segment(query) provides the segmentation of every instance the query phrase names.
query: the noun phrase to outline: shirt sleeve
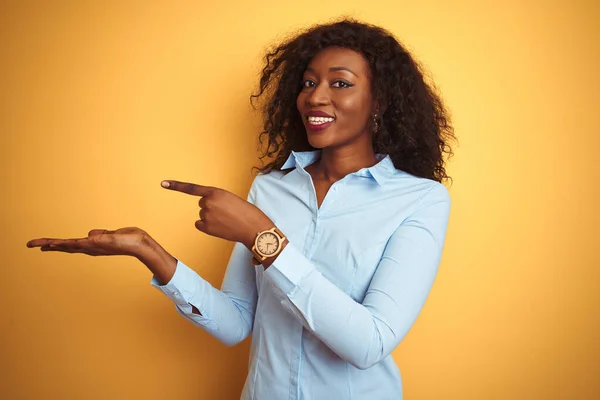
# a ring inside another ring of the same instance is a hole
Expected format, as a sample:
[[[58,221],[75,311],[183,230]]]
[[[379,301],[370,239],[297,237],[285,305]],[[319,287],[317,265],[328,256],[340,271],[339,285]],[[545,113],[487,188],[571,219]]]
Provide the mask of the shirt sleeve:
[[[151,284],[173,301],[178,312],[197,326],[202,328],[228,346],[234,345],[245,339],[252,330],[257,301],[257,293],[255,267],[252,263],[252,253],[241,243],[236,242],[229,260],[224,279],[220,291],[214,287],[182,262],[178,260],[175,273],[169,282],[162,286],[153,275]],[[254,204],[255,180],[248,196],[248,201]],[[192,306],[197,308],[201,315],[192,312]]]
[[[441,258],[448,222],[450,207],[450,198],[447,190],[442,184],[435,184],[412,215],[405,219],[390,238],[362,303],[357,302],[324,277],[308,259],[291,242],[286,246],[265,273],[281,303],[310,331],[340,357],[360,369],[369,368],[388,356],[406,335],[416,319],[426,300],[433,284]]]

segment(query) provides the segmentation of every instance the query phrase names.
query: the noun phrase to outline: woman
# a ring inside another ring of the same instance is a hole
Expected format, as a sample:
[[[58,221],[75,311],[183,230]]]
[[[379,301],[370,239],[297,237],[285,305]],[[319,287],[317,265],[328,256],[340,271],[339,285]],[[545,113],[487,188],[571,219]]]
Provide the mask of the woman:
[[[112,231],[93,229],[85,239],[35,239],[27,244],[42,250],[101,255],[127,255],[137,257],[155,274],[151,283],[171,299],[182,315],[229,346],[240,342],[253,332],[249,372],[241,398],[247,399],[402,399],[401,375],[390,354],[406,335],[426,300],[438,268],[446,232],[450,200],[442,181],[447,179],[443,155],[452,153],[448,144],[454,135],[441,100],[426,83],[415,61],[387,31],[354,21],[347,20],[315,27],[282,44],[267,55],[257,98],[264,99],[266,152],[274,160],[259,170],[246,201],[223,189],[165,180],[162,187],[200,197],[200,220],[195,222],[198,230],[236,243],[220,291],[214,288],[137,227]]]

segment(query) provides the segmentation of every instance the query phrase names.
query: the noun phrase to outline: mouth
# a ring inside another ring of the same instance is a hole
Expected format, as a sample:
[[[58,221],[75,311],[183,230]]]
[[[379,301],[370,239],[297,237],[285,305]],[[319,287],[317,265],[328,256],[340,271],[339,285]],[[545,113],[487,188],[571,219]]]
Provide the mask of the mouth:
[[[324,130],[335,122],[335,117],[308,116],[304,119],[306,120],[306,125],[308,129],[315,132]]]

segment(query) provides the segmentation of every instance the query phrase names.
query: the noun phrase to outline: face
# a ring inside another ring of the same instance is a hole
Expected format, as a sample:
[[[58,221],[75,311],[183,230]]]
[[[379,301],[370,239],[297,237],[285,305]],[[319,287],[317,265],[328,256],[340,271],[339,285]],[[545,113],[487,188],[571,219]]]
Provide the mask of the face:
[[[336,147],[362,142],[371,143],[372,116],[374,113],[370,82],[368,76],[369,68],[367,62],[361,54],[348,49],[336,47],[330,47],[319,52],[310,62],[303,76],[303,82],[302,89],[297,98],[297,107],[305,126],[309,143],[315,148]]]

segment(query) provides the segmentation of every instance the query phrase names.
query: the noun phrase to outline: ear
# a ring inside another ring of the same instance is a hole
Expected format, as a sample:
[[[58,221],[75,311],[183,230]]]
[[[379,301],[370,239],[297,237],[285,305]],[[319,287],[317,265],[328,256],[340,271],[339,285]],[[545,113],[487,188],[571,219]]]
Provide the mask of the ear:
[[[377,115],[380,117],[384,114],[388,106],[384,106],[382,101],[381,103],[381,101],[377,99],[373,99],[371,107],[371,115]]]

